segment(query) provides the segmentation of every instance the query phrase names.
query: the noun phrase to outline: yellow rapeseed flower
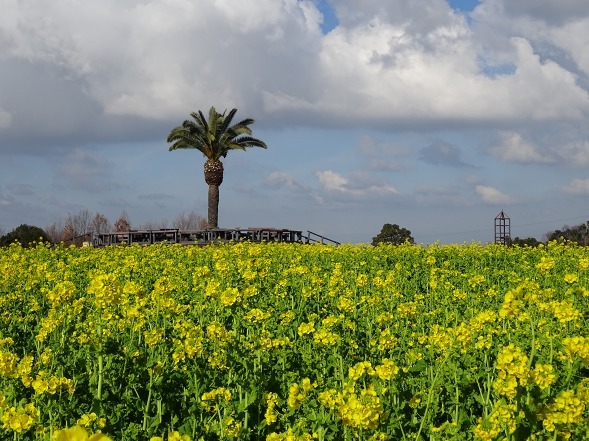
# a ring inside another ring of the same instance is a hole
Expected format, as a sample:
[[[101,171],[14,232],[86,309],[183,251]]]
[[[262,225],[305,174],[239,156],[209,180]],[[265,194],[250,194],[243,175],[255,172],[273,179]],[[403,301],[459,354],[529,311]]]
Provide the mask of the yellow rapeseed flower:
[[[382,365],[377,365],[374,369],[378,377],[383,380],[390,380],[396,376],[399,371],[399,367],[392,361],[386,358],[382,360]]]
[[[537,364],[534,369],[530,373],[530,377],[532,382],[536,383],[540,388],[540,389],[544,389],[553,384],[556,379],[556,375],[553,372],[553,366],[548,364]]]
[[[302,337],[308,334],[312,334],[315,330],[315,326],[314,322],[310,322],[306,323],[301,323],[298,328],[298,335]]]
[[[112,441],[111,438],[104,434],[99,432],[90,436],[87,431],[82,427],[78,426],[74,426],[69,428],[57,431],[53,436],[52,441]]]

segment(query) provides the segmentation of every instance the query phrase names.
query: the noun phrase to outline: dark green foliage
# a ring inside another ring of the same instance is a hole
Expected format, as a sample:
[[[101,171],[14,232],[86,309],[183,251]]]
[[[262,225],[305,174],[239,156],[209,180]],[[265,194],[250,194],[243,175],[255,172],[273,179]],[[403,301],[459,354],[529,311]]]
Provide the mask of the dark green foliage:
[[[42,228],[25,224],[23,224],[0,238],[0,246],[8,246],[12,243],[16,242],[20,243],[24,247],[28,247],[34,242],[48,242],[50,241],[48,236]]]
[[[546,241],[561,240],[565,240],[575,242],[580,245],[589,245],[589,221],[585,222],[587,223],[571,227],[566,225],[562,227],[562,230],[557,230],[550,232],[546,234]]]
[[[532,237],[525,238],[525,239],[517,237],[516,237],[509,242],[510,245],[518,246],[522,246],[536,247],[538,246],[543,243]]]
[[[410,243],[414,243],[414,239],[411,235],[411,231],[396,224],[387,224],[382,227],[381,232],[377,236],[372,238],[372,245],[376,246],[380,243],[385,243],[399,245],[404,243],[408,241]]]

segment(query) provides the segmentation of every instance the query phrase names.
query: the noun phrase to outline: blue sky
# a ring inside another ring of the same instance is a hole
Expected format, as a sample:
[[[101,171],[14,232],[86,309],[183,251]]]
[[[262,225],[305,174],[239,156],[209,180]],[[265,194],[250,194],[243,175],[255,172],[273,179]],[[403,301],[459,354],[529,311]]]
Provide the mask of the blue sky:
[[[502,209],[511,217],[511,236],[542,238],[547,231],[589,220],[589,33],[589,7],[585,0],[484,0],[480,1],[314,0],[149,0],[88,2],[67,0],[17,2],[0,0],[0,189],[0,230],[6,232],[23,223],[46,227],[82,210],[104,213],[113,223],[124,209],[135,227],[157,223],[170,225],[179,214],[194,211],[206,218],[207,188],[202,174],[203,156],[197,151],[168,151],[167,134],[196,110],[238,108],[237,117],[253,117],[253,134],[268,143],[268,148],[232,153],[225,160],[225,179],[220,189],[219,225],[223,227],[274,227],[310,230],[342,242],[370,242],[386,222],[409,228],[418,243],[484,242],[494,240],[494,218]]]

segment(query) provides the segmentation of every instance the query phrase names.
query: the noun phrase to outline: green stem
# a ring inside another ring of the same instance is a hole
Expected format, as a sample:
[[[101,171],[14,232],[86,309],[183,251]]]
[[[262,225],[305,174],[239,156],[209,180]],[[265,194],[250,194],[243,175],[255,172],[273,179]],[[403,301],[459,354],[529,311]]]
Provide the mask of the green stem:
[[[151,401],[152,393],[153,374],[154,373],[150,372],[150,378],[148,390],[148,395],[146,403],[144,410],[143,426],[142,427],[144,431],[147,429],[147,422],[149,409]]]
[[[457,373],[455,369],[454,373],[455,387],[455,397],[456,401],[455,410],[454,421],[457,425],[458,424],[459,412],[459,410],[460,389],[458,385]]]
[[[98,378],[97,393],[97,397],[100,402],[102,398],[103,371],[103,355],[101,352],[98,357]]]
[[[217,408],[217,413],[219,421],[220,433],[220,439],[224,439],[223,420],[222,416],[221,415],[220,407],[218,405]]]
[[[448,359],[448,354],[441,364],[434,377],[433,374],[433,367],[431,368],[430,377],[432,377],[432,382],[428,394],[426,406],[423,417],[422,417],[419,429],[416,435],[415,440],[419,439],[421,431],[423,430],[430,406],[433,400],[433,395],[435,387],[443,366]]]
[[[103,362],[104,362],[103,357],[102,329],[102,325],[103,324],[99,323],[97,329],[97,334],[99,343],[98,344],[98,371],[97,394],[97,398],[100,403],[102,399],[102,390],[104,369]]]
[[[536,349],[535,344],[535,330],[534,323],[531,317],[530,316],[530,321],[531,327],[530,325],[531,335],[531,350],[529,359],[528,364],[528,370],[530,369],[532,365],[533,359],[535,356]]]
[[[532,317],[530,317],[531,342],[531,348],[530,355],[528,363],[528,371],[530,371],[534,357],[535,357],[536,350],[535,343],[535,326]],[[526,406],[530,406],[531,397],[529,388],[525,388],[527,389],[526,396]]]
[[[403,441],[407,439],[404,431],[403,426],[401,422],[402,420],[399,416],[398,412],[397,411],[397,405],[396,407],[397,401],[398,400],[394,399],[394,403],[393,407],[395,414],[397,423],[398,423],[403,437]],[[396,399],[396,394],[395,397]]]

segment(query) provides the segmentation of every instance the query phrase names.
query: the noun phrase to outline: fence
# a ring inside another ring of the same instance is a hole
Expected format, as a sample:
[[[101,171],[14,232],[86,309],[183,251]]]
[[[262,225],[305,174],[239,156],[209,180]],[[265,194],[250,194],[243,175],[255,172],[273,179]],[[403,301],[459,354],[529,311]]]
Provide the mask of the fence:
[[[170,243],[204,245],[212,243],[222,243],[247,241],[252,242],[272,242],[303,243],[307,244],[316,243],[339,245],[339,242],[329,239],[324,236],[308,231],[306,235],[300,230],[267,228],[227,229],[218,228],[212,229],[182,231],[178,229],[141,230],[132,230],[120,232],[114,232],[95,234],[89,233],[77,237],[91,237],[90,243],[95,247],[101,247],[113,245],[130,245],[134,244],[145,245],[160,243]]]

